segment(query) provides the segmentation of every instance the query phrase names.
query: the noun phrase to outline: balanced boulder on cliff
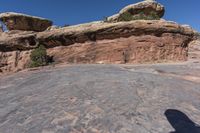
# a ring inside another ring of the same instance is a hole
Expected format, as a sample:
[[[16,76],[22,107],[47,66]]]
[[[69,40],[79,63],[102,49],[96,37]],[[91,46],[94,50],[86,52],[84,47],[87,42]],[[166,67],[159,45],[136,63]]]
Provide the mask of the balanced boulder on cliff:
[[[0,16],[0,20],[7,26],[8,30],[16,30],[29,31],[33,31],[40,32],[45,30],[49,27],[52,26],[52,21],[42,18],[33,16],[31,16],[19,13],[8,12],[6,13],[1,13]]]
[[[163,17],[165,10],[164,6],[160,4],[154,0],[147,0],[134,4],[129,5],[122,9],[119,13],[114,15],[110,17],[108,17],[108,21],[111,22],[126,21],[137,20],[141,19],[142,20],[157,20]]]

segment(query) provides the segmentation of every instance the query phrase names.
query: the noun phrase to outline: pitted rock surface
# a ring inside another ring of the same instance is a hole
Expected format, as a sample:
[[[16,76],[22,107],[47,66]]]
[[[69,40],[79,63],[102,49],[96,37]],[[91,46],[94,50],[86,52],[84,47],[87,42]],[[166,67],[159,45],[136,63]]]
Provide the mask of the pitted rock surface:
[[[54,57],[55,63],[66,63],[71,64],[82,63],[89,64],[87,63],[108,64],[121,64],[130,63],[134,64],[143,63],[154,63],[169,62],[186,61],[188,53],[188,44],[193,40],[194,32],[190,27],[182,26],[174,22],[159,20],[149,21],[151,20],[139,20],[135,21],[113,23],[95,22],[83,24],[61,28],[43,31],[44,32],[22,31],[16,31],[4,32],[0,34],[0,59],[3,59],[0,62],[0,70],[4,72],[11,72],[21,70],[27,68],[28,60],[32,49],[36,48],[39,44],[43,44],[47,49],[48,54]],[[16,56],[16,51],[19,56]]]
[[[151,14],[149,13],[154,13],[156,15],[160,18],[162,18],[164,16],[165,10],[164,6],[154,0],[144,0],[144,1],[133,4],[131,4],[125,7],[119,11],[120,12],[112,16],[108,17],[107,21],[111,22],[115,22],[119,21],[120,14],[121,15],[125,13],[129,13],[133,16],[138,15],[141,13],[145,14],[147,16]]]
[[[31,16],[24,14],[11,12],[7,12],[5,13],[1,13],[0,16],[0,20],[6,25],[8,30],[14,30],[31,31],[36,31],[38,32],[46,30],[48,27],[52,26],[52,21],[42,18],[33,16]]]
[[[8,76],[0,77],[0,132],[3,133],[87,133],[130,133],[134,132],[139,133],[167,133],[179,130],[181,126],[186,131],[198,131],[192,133],[199,133],[197,126],[200,122],[200,108],[199,103],[200,95],[199,80],[194,81],[189,79],[182,78],[189,74],[194,77],[199,77],[198,73],[200,69],[197,64],[193,66],[187,65],[155,65],[149,66],[113,65],[78,65],[70,66],[47,70],[45,69],[33,72],[19,73]],[[174,119],[183,124],[173,125]],[[173,75],[168,75],[173,72]]]

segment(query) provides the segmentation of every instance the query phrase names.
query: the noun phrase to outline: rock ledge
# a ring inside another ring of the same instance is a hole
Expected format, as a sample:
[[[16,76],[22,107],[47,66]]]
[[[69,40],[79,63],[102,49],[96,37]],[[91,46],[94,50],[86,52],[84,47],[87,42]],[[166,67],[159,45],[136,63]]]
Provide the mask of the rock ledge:
[[[17,30],[30,31],[34,31],[38,32],[46,30],[49,26],[52,26],[52,21],[42,18],[33,16],[30,16],[25,14],[10,12],[6,12],[8,13],[1,13],[0,16],[0,20],[7,26],[8,30]]]

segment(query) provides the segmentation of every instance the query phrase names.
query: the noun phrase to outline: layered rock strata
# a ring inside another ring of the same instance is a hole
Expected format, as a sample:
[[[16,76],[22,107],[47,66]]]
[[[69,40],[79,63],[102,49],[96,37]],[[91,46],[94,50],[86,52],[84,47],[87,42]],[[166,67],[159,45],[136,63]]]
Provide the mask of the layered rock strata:
[[[5,24],[9,30],[9,32],[0,32],[0,72],[17,71],[28,67],[31,51],[40,45],[44,45],[47,49],[48,55],[52,57],[56,63],[98,63],[103,64],[148,63],[173,62],[182,61],[186,61],[188,56],[188,44],[194,40],[196,32],[188,26],[182,26],[177,23],[160,19],[164,14],[165,10],[164,6],[158,3],[154,0],[145,0],[145,1],[130,5],[124,8],[116,15],[110,17],[105,21],[100,21],[61,28],[53,26],[51,21],[42,18],[16,13],[4,13],[0,14],[0,18]]]
[[[152,12],[154,16],[156,15],[157,17],[162,18],[165,12],[165,10],[164,6],[154,0],[147,0],[133,4],[127,6],[120,10],[119,13],[114,15],[110,17],[109,16],[107,21],[112,22],[114,22],[121,21],[119,20],[121,15],[124,14],[128,13],[129,14],[133,16],[143,15],[147,16],[152,15]]]
[[[0,19],[7,27],[7,29],[11,31],[12,30],[17,30],[30,31],[34,31],[38,32],[46,30],[48,27],[52,26],[52,21],[42,18],[33,16],[30,16],[25,14],[10,12],[6,12],[8,13],[4,13],[0,14]]]
[[[30,51],[35,48],[40,44],[46,46],[49,55],[53,56],[56,63],[113,63],[117,64],[120,63],[151,63],[166,62],[183,61],[187,60],[188,52],[188,45],[193,39],[194,32],[191,28],[179,25],[173,22],[169,22],[161,20],[156,20],[152,21],[148,20],[139,20],[135,21],[112,23],[96,22],[74,26],[71,26],[54,30],[41,32],[19,31],[13,31],[0,34],[0,54],[1,62],[0,60],[1,71],[5,72],[8,71],[17,71],[26,68],[29,60]]]

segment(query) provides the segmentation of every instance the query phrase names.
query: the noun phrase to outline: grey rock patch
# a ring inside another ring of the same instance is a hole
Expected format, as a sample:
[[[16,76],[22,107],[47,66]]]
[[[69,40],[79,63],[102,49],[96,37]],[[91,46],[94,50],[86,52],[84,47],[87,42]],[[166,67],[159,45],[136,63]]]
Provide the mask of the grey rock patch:
[[[168,73],[172,73],[185,76],[184,75],[189,73],[194,76],[198,77],[197,68],[190,68],[186,65],[172,65],[132,66],[130,65],[124,68],[119,65],[73,65],[71,66],[47,70],[42,70],[33,72],[19,73],[9,76],[0,79],[1,86],[4,86],[3,91],[0,91],[0,132],[5,133],[23,133],[67,133],[93,133],[97,132],[118,133],[132,133],[133,131],[139,133],[168,133],[176,130],[171,125],[170,117],[165,116],[166,111],[172,109],[177,110],[185,114],[194,124],[199,124],[200,108],[199,103],[200,91],[198,82],[194,82],[177,77],[163,75],[158,72],[158,70]],[[186,126],[189,130],[191,127],[186,124]],[[192,130],[197,128],[193,125]],[[13,84],[13,86],[8,85]]]

